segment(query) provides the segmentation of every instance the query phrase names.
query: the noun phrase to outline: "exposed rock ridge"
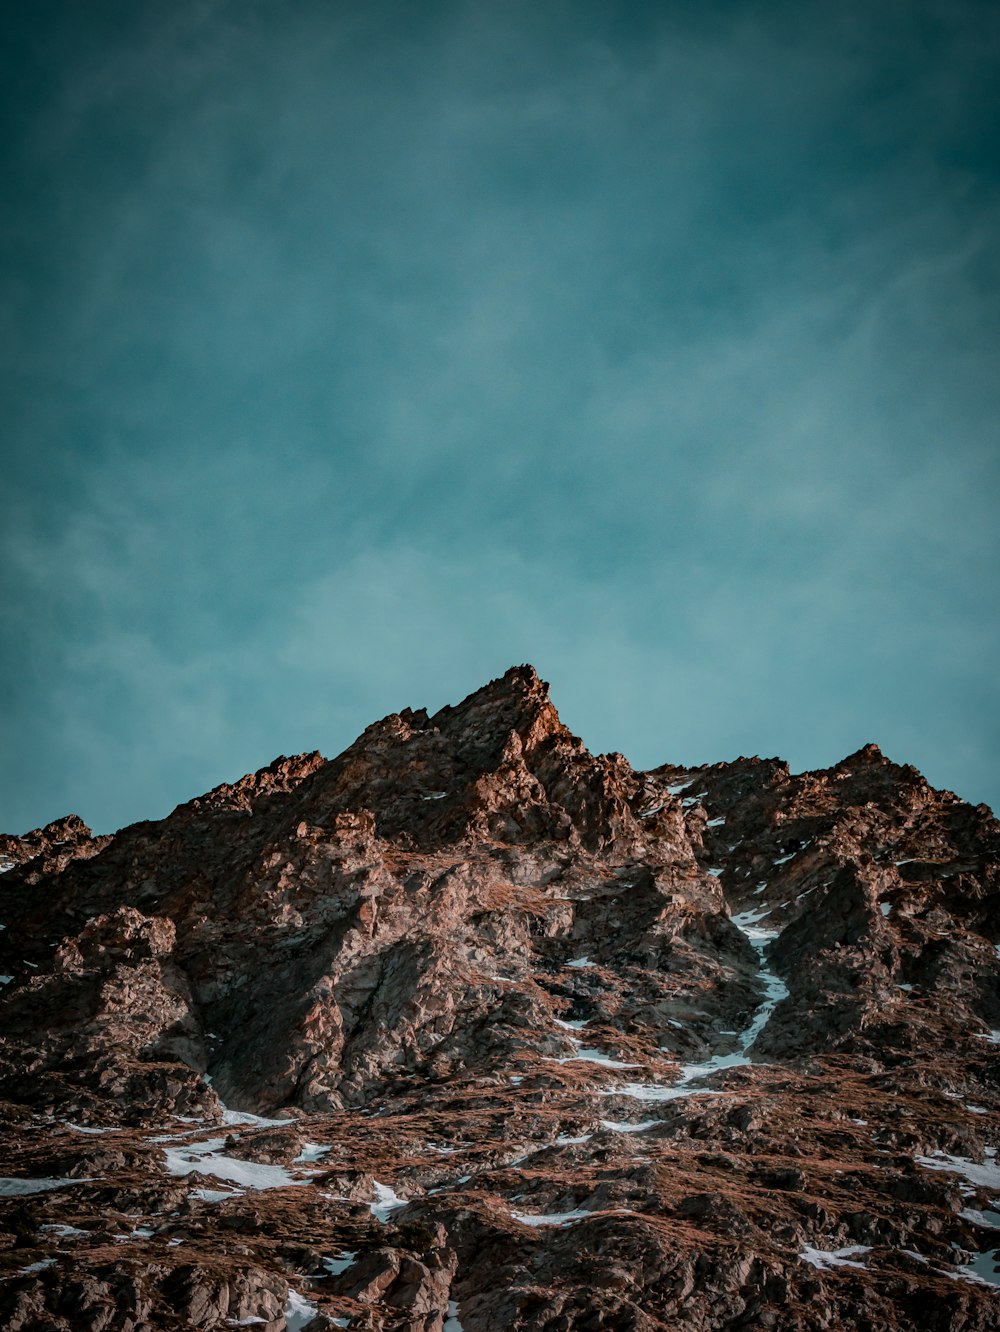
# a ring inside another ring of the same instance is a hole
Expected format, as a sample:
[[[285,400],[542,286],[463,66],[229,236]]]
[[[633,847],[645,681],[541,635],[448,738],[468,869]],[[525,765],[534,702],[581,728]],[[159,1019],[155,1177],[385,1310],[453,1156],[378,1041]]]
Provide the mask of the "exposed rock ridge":
[[[1000,1323],[1000,1295],[983,1275],[1000,1178],[995,1161],[1000,1103],[1000,826],[985,806],[971,807],[868,745],[828,770],[794,775],[776,758],[636,772],[620,754],[594,756],[563,724],[538,673],[523,665],[436,714],[407,709],[371,725],[342,756],[293,755],[178,807],[170,816],[96,839],[75,815],[0,844],[0,1092],[6,1099],[8,1184],[0,1180],[0,1317],[12,1330],[245,1326],[323,1327],[449,1329],[984,1328]]]

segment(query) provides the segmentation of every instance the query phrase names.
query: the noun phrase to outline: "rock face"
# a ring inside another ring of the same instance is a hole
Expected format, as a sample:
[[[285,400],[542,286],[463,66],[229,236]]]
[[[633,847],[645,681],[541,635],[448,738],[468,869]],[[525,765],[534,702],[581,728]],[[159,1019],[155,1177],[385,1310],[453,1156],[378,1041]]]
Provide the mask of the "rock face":
[[[592,756],[562,724],[537,673],[522,666],[435,716],[409,710],[372,725],[340,758],[292,757],[180,807],[166,819],[95,839],[75,816],[0,844],[0,1090],[6,1162],[0,1182],[0,1324],[11,1329],[334,1328],[485,1332],[495,1329],[983,1329],[1000,1327],[1000,1298],[991,1255],[999,1245],[1000,824],[868,746],[830,770],[794,775],[777,759],[635,772],[621,755]]]

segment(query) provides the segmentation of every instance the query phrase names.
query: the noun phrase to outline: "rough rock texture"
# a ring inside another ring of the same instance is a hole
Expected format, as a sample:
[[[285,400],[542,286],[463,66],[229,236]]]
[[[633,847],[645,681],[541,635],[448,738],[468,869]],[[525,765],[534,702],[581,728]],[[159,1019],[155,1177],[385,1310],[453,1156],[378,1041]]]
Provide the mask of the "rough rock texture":
[[[178,808],[168,818],[95,839],[74,815],[21,837],[0,837],[0,1136],[0,1323],[13,1331],[188,1328],[525,1329],[983,1329],[1000,1327],[1000,1298],[991,1255],[1000,1242],[1000,1166],[995,1159],[1000,1105],[1000,827],[984,805],[974,809],[868,746],[830,770],[795,775],[775,759],[635,772],[621,755],[593,756],[564,728],[536,672],[523,666],[434,717],[408,710],[372,725],[340,758],[290,757]]]

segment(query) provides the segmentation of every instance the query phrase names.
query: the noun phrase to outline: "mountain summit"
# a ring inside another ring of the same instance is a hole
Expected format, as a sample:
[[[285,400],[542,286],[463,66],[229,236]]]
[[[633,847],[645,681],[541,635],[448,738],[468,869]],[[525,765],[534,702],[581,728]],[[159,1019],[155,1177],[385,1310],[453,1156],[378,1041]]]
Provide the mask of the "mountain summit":
[[[289,757],[148,821],[96,839],[76,816],[0,843],[0,1087],[7,1166],[0,1182],[0,1320],[13,1332],[147,1332],[171,1328],[492,1330],[955,1329],[977,1332],[1000,1325],[997,1275],[1000,1120],[1000,824],[869,745],[831,769],[794,775],[777,758],[637,771],[619,754],[595,756],[562,723],[535,669],[522,665],[438,714],[408,709],[373,724],[339,758]]]

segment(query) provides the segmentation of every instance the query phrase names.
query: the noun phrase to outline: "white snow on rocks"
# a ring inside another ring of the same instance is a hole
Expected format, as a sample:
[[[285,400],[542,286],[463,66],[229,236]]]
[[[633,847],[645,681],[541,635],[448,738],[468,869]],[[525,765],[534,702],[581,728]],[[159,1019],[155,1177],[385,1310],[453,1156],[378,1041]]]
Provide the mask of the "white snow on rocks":
[[[750,1025],[740,1038],[739,1047],[743,1055],[748,1053],[765,1027],[777,1005],[789,995],[783,980],[765,966],[764,952],[769,943],[781,932],[759,928],[758,923],[768,912],[747,911],[732,917],[732,923],[745,934],[757,953],[762,978],[765,988],[764,1000],[758,1008]]]
[[[532,1227],[553,1226],[562,1226],[594,1214],[584,1210],[575,1210],[570,1212],[551,1214],[531,1214],[513,1211],[510,1216],[523,1224]]]
[[[639,1133],[644,1132],[659,1125],[661,1121],[656,1118],[635,1123],[624,1121],[616,1121],[602,1120],[600,1125],[603,1129],[625,1134]]]
[[[0,1197],[6,1197],[28,1195],[85,1183],[94,1182],[89,1178],[24,1178],[0,1177]]]
[[[87,1236],[89,1232],[85,1230],[69,1225],[57,1223],[48,1223],[39,1227],[40,1231],[45,1232],[49,1232],[60,1238],[66,1238]]]
[[[669,1087],[654,1083],[628,1083],[623,1086],[600,1089],[599,1094],[607,1096],[621,1096],[642,1101],[655,1102],[664,1102],[699,1095],[710,1095],[721,1094],[699,1088],[687,1087],[682,1083]]]
[[[550,1059],[550,1061],[562,1064],[574,1062],[587,1062],[599,1064],[606,1067],[624,1069],[641,1067],[637,1064],[620,1061],[595,1048],[581,1046],[572,1055]]]
[[[664,809],[664,803],[659,804],[651,807],[639,813],[638,817],[641,821],[652,817]]]
[[[852,1260],[855,1256],[870,1252],[870,1246],[857,1245],[849,1246],[833,1251],[820,1250],[808,1245],[799,1254],[799,1258],[820,1270],[828,1270],[841,1267],[864,1269],[864,1264]]]
[[[329,1145],[306,1143],[300,1153],[295,1159],[295,1163],[309,1163],[317,1161],[321,1159],[330,1152],[331,1148]]]
[[[713,1056],[704,1062],[684,1065],[682,1069],[681,1083],[684,1084],[704,1078],[724,1069],[747,1066],[751,1061],[748,1055],[740,1052],[734,1052]]]
[[[17,1275],[26,1275],[38,1273],[54,1265],[56,1260],[53,1256],[52,1257],[37,1261],[18,1270]]]
[[[669,1087],[654,1083],[629,1083],[622,1087],[601,1090],[602,1095],[619,1095],[651,1102],[669,1101],[699,1094],[723,1094],[701,1089],[692,1085],[721,1070],[749,1065],[751,1061],[749,1052],[778,1004],[789,994],[783,981],[765,966],[764,950],[780,931],[761,928],[758,922],[770,913],[768,908],[757,911],[747,911],[732,917],[732,922],[748,939],[756,951],[764,988],[764,999],[758,1007],[748,1028],[739,1036],[737,1049],[729,1053],[715,1055],[703,1062],[684,1065],[678,1083]]]
[[[465,1332],[459,1318],[459,1311],[457,1301],[452,1300],[448,1302],[447,1311],[447,1316],[443,1326],[443,1332]]]
[[[950,1155],[938,1152],[931,1156],[916,1156],[915,1160],[926,1168],[934,1170],[951,1172],[961,1175],[975,1186],[1000,1190],[1000,1164],[992,1157],[981,1163],[977,1163],[968,1158]]]
[[[289,1289],[284,1313],[286,1326],[286,1332],[300,1332],[316,1315],[319,1311],[318,1306],[312,1303],[299,1293]]]
[[[226,1126],[283,1127],[287,1127],[296,1122],[296,1117],[278,1119],[265,1117],[246,1112],[237,1111],[229,1109],[223,1105],[221,1123]]]
[[[374,1202],[369,1205],[369,1209],[374,1217],[384,1225],[387,1221],[392,1212],[407,1205],[408,1200],[400,1198],[390,1186],[384,1185],[376,1181],[374,1186],[376,1196]]]
[[[569,961],[565,963],[566,968],[579,969],[591,968],[597,965],[592,962],[588,956],[584,956]]]
[[[196,1171],[253,1190],[265,1190],[307,1184],[308,1180],[294,1177],[282,1166],[262,1164],[220,1154],[220,1150],[226,1139],[216,1138],[200,1143],[192,1143],[181,1149],[165,1149],[166,1169],[171,1175],[182,1176]]]

